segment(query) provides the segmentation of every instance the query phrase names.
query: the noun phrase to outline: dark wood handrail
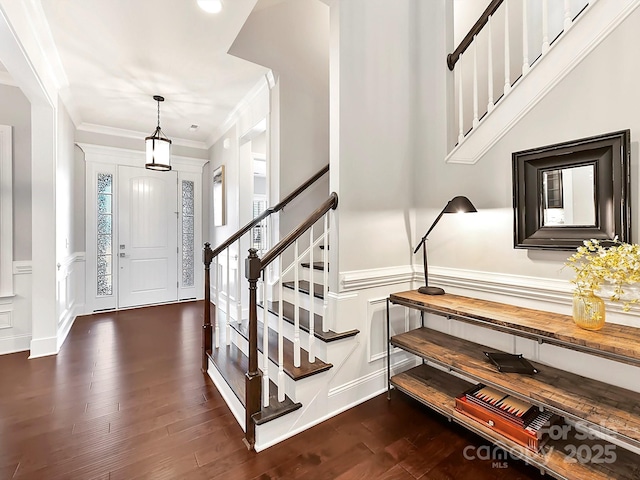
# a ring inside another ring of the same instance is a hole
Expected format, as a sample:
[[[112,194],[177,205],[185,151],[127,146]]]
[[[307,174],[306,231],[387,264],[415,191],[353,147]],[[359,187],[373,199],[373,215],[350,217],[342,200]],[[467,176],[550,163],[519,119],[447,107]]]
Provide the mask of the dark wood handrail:
[[[213,250],[212,257],[214,258],[236,241],[246,233],[257,225],[263,220],[272,214],[281,210],[289,203],[330,170],[328,164],[292,192],[275,206],[267,209],[260,215],[241,228]]]
[[[295,198],[329,171],[329,164],[328,164],[315,174],[302,184],[295,190],[277,204],[274,208],[274,213],[282,209]]]
[[[474,38],[482,29],[487,22],[490,16],[493,15],[503,2],[505,0],[492,0],[488,6],[455,50],[447,56],[447,63],[448,67],[452,72],[461,54],[470,46]]]
[[[334,191],[324,203],[308,216],[306,220],[299,225],[296,229],[291,232],[270,250],[261,258],[261,270],[263,270],[272,262],[287,248],[298,238],[314,224],[327,212],[331,209],[335,209],[338,204],[338,196]]]

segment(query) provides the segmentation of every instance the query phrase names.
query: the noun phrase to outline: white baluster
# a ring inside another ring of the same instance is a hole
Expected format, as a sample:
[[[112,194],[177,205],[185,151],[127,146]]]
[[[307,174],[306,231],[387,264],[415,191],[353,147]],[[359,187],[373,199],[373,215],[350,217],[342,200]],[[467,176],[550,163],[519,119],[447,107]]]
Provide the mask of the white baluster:
[[[458,107],[459,125],[459,129],[458,142],[459,144],[463,141],[464,137],[464,127],[463,104],[463,86],[462,63],[462,59],[463,57],[461,53],[457,63],[458,65],[457,73],[458,72],[459,89],[458,90]]]
[[[315,363],[315,342],[314,331],[315,309],[315,299],[314,295],[315,291],[315,286],[312,274],[309,283],[309,324],[308,328],[309,340],[308,348],[309,354],[309,363]],[[310,232],[310,247],[309,260],[312,268],[314,264],[314,227],[311,225]]]
[[[325,214],[324,219],[324,231],[323,242],[325,246],[323,253],[323,303],[322,326],[322,331],[326,333],[329,331],[328,320],[328,281],[329,259],[329,237],[328,214]]]
[[[219,263],[217,255],[214,260],[214,275],[216,292],[215,313],[215,325],[214,329],[215,333],[215,344],[216,348],[220,348],[220,311],[221,313],[220,304],[220,278]]]
[[[283,284],[282,261],[282,257],[278,258],[279,272],[279,295],[278,324],[278,401],[283,402],[285,398],[285,376],[283,366],[283,347],[284,343],[283,334],[284,327],[283,322],[284,322],[283,317],[284,304],[283,299]]]
[[[294,289],[294,342],[294,367],[300,367],[301,363],[299,323],[299,310],[300,306],[299,289],[299,272],[300,268],[299,259],[299,244],[297,239],[294,244]],[[311,266],[311,271],[313,271],[313,266]]]
[[[229,345],[231,344],[231,331],[230,324],[231,318],[230,311],[231,313],[230,292],[230,250],[228,247],[226,250],[226,307],[225,311],[226,327],[226,344]]]
[[[504,74],[505,78],[504,87],[504,92],[505,96],[511,89],[510,76],[510,64],[509,27],[509,15],[508,2],[509,1],[505,0],[504,4],[505,10],[505,31],[504,46],[505,44],[504,53]]]
[[[263,335],[263,357],[262,378],[263,384],[262,388],[263,398],[263,407],[269,407],[269,359],[268,350],[269,346],[268,337],[268,315],[266,299],[266,291],[264,277],[264,271],[261,283],[262,287],[262,303],[263,307],[262,309]]]
[[[571,26],[572,26],[571,9],[570,0],[564,0],[564,25],[563,23],[564,32],[568,31]]]
[[[528,4],[528,0],[524,0],[523,4],[523,57],[522,74],[525,75],[527,74],[530,68],[529,59],[529,46],[528,39],[529,41],[528,28],[528,10],[527,6]]]
[[[236,264],[236,319],[239,325],[242,321],[242,294],[241,289],[242,285],[241,280],[241,256],[238,254]],[[238,251],[240,254],[240,244],[240,240],[238,240]]]
[[[548,0],[542,0],[542,37],[543,35],[542,44],[542,49],[541,51],[543,55],[548,51],[550,46],[549,42],[548,27]]]
[[[494,108],[494,96],[493,73],[493,66],[492,43],[492,19],[491,15],[488,19],[488,85],[488,97],[487,112],[491,112]]]
[[[473,39],[473,120],[472,124],[473,128],[477,127],[479,123],[478,114],[478,87],[477,64],[477,34]]]

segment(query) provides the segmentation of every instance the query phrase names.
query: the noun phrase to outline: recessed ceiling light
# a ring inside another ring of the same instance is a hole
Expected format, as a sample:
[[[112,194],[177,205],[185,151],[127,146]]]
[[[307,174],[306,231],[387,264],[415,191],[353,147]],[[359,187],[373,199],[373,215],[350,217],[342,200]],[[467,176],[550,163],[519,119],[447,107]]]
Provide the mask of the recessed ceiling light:
[[[198,130],[199,126],[200,125],[193,124],[191,126],[190,124],[189,131],[193,132]]]
[[[222,0],[197,0],[198,6],[203,10],[208,13],[219,13],[222,9]]]

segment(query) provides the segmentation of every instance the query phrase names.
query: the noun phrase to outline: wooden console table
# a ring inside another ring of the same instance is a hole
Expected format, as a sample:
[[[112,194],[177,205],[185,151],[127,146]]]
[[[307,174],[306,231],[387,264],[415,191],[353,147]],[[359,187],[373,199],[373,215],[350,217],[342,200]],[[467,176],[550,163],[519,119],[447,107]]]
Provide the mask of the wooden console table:
[[[545,365],[533,364],[541,372],[533,376],[499,372],[486,358],[483,351],[495,349],[424,327],[418,328],[389,338],[389,305],[395,304],[500,331],[638,366],[640,362],[640,329],[609,324],[601,331],[591,332],[576,327],[570,316],[448,294],[433,296],[408,291],[390,295],[387,301],[387,351],[388,387],[392,386],[526,461],[559,479],[640,479],[640,456],[623,447],[640,448],[640,394]],[[568,436],[550,440],[540,452],[533,452],[455,410],[455,398],[471,386],[469,382],[446,372],[457,372],[472,381],[492,386],[522,399],[544,410],[549,410],[571,421],[616,439],[616,446],[603,439],[587,440],[577,437],[574,427]],[[426,363],[390,377],[390,355],[391,345],[417,355],[437,368]],[[600,458],[595,455],[607,445],[609,456]],[[576,449],[582,445],[583,457],[575,458]]]

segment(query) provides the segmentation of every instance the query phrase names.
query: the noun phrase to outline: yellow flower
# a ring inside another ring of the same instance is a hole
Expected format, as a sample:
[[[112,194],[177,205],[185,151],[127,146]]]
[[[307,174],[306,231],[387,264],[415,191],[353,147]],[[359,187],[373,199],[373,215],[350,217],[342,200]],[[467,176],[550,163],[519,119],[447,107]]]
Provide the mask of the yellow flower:
[[[624,287],[640,282],[640,245],[620,242],[616,239],[608,246],[601,245],[599,241],[594,239],[584,241],[582,246],[578,247],[575,253],[568,258],[565,265],[574,269],[576,276],[571,282],[575,284],[574,296],[582,296],[596,293],[606,283],[613,287],[613,292],[610,297],[610,301],[623,301],[623,311],[629,311],[632,305],[638,303],[639,298],[626,299],[622,300],[626,293]]]

